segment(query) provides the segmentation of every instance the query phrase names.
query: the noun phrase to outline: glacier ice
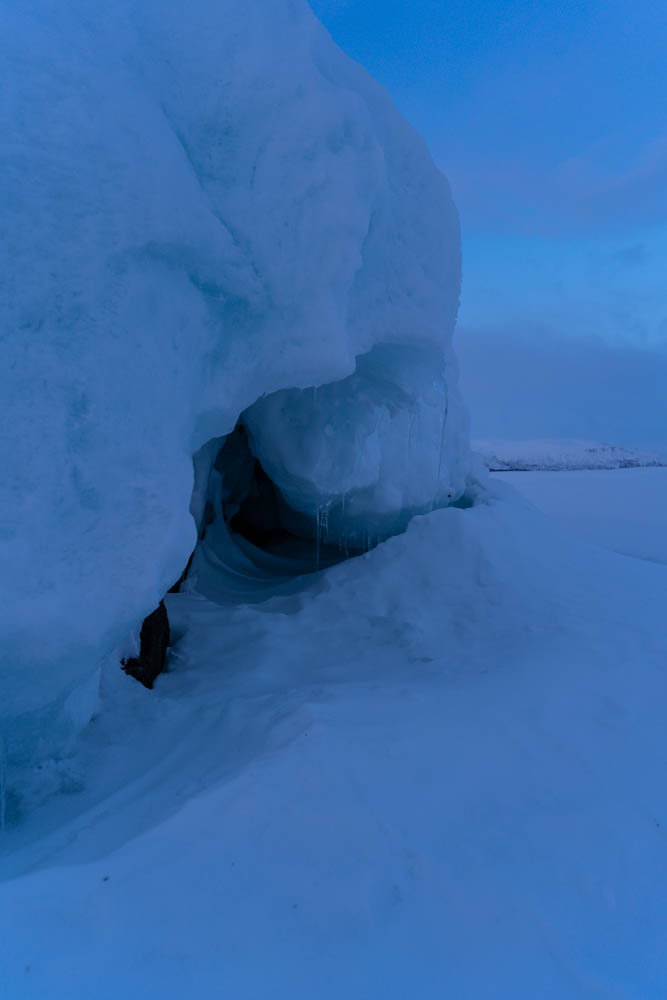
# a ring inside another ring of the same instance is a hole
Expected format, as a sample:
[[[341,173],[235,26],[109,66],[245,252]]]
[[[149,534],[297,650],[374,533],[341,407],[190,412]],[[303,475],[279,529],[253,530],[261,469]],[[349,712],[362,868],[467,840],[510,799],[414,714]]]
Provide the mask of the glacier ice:
[[[64,741],[95,709],[95,676],[101,659],[153,608],[182,571],[195,542],[193,479],[192,456],[208,442],[231,433],[242,413],[257,456],[286,499],[340,541],[396,531],[408,516],[462,494],[467,470],[466,419],[459,399],[451,343],[460,290],[460,229],[447,182],[381,87],[338,50],[303,0],[193,0],[185,7],[150,0],[119,0],[115,3],[4,0],[0,86],[3,252],[0,270],[1,538],[5,596],[1,606],[0,723],[12,759],[26,759]]]
[[[259,400],[243,414],[253,441],[254,451],[292,508],[312,517],[315,531],[326,521],[327,540],[360,546],[364,536],[383,537],[405,524],[408,517],[463,494],[466,470],[465,442],[461,430],[452,359],[446,364],[438,348],[380,343],[358,359],[355,370],[349,377],[314,390],[285,389]],[[455,412],[450,423],[450,405]]]

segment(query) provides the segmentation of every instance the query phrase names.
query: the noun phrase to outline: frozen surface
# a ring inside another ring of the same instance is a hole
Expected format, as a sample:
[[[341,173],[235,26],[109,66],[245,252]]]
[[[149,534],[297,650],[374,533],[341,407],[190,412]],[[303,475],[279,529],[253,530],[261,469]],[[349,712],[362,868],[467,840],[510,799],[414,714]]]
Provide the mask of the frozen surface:
[[[172,595],[168,606],[179,638],[167,673],[150,693],[123,677],[115,664],[103,676],[101,712],[50,777],[71,793],[53,797],[5,832],[0,912],[11,915],[0,937],[0,979],[8,997],[75,1000],[229,995],[238,1000],[329,998],[512,1000],[662,1000],[667,992],[667,802],[665,797],[667,681],[667,567],[585,545],[498,483],[504,498],[463,510],[441,510],[414,520],[406,531],[368,554],[301,581],[301,589],[246,605],[221,606],[196,594]],[[648,481],[639,469],[637,504]]]
[[[667,563],[667,468],[634,468],[609,471],[590,471],[498,473],[493,477],[509,483],[522,493],[529,501],[586,540],[638,558]]]
[[[473,441],[473,447],[482,457],[487,467],[494,471],[566,470],[609,469],[667,466],[667,453],[627,447],[601,442],[572,439],[550,439],[521,441],[478,439]]]
[[[193,453],[213,437],[231,432],[240,413],[266,393],[320,386],[343,379],[344,389],[323,391],[313,426],[324,459],[336,454],[335,481],[317,475],[306,484],[302,504],[319,508],[348,492],[359,518],[382,518],[385,528],[400,526],[404,503],[421,510],[464,487],[466,430],[450,350],[460,285],[460,230],[447,183],[382,89],[336,48],[303,0],[194,0],[185,6],[140,0],[113,3],[6,0],[3,5],[0,122],[2,261],[0,268],[1,562],[7,589],[0,608],[0,723],[11,757],[28,759],[85,722],[95,705],[95,673],[104,655],[153,608],[184,567],[196,538],[190,513]],[[264,426],[276,414],[268,404],[253,419],[254,434],[267,454],[281,432],[276,462],[293,495],[298,454],[284,408],[275,427]],[[428,356],[423,388],[412,382],[406,393],[383,369],[374,378],[372,349],[379,344]],[[405,460],[411,428],[421,479],[405,484]],[[373,457],[372,474],[351,464],[359,440]],[[357,357],[363,367],[363,398],[355,402],[354,374]],[[318,449],[300,430],[299,448]]]

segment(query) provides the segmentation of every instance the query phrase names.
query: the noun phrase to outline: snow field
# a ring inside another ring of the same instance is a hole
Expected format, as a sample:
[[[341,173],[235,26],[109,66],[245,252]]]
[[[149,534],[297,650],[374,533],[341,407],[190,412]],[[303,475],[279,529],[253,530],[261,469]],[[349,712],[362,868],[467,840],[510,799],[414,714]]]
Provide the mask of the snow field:
[[[303,579],[303,589],[244,606],[217,605],[196,594],[172,595],[168,608],[180,635],[169,670],[150,694],[122,677],[113,663],[104,675],[102,710],[65,766],[80,781],[77,795],[56,797],[34,810],[5,863],[0,906],[13,917],[0,946],[5,982],[12,998],[228,995],[240,1000],[270,996],[469,998],[663,998],[667,931],[664,773],[667,647],[663,624],[667,582],[665,567],[584,545],[498,484],[498,497],[467,510],[441,510],[414,520],[406,532],[363,556]]]
[[[667,563],[667,469],[661,467],[628,469],[546,472],[495,473],[493,477],[512,485],[531,503],[585,540],[640,559]]]

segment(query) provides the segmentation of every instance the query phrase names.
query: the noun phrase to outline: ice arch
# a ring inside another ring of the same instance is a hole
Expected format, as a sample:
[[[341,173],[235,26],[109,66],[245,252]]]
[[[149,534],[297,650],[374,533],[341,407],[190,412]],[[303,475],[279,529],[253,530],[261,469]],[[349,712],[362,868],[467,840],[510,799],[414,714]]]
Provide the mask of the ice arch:
[[[195,487],[191,508],[200,540],[187,573],[188,585],[219,601],[261,599],[275,580],[311,572],[368,549],[382,539],[403,529],[414,514],[460,501],[466,484],[465,438],[448,424],[450,394],[442,361],[433,351],[418,347],[381,344],[357,359],[355,370],[348,378],[316,388],[281,390],[262,398],[241,414],[233,433],[210,441],[195,456]]]
[[[378,344],[368,353],[359,357],[353,374],[315,390],[284,390],[259,400],[243,416],[253,438],[255,452],[294,509],[319,521],[325,520],[328,538],[361,547],[371,538],[382,538],[402,528],[410,516],[460,496],[465,486],[466,454],[455,384],[456,373],[451,360],[448,367],[439,350],[415,345]]]
[[[197,535],[190,514],[193,454],[212,438],[230,434],[244,411],[258,454],[293,505],[331,503],[331,531],[388,531],[404,516],[462,488],[466,467],[465,423],[450,349],[460,287],[460,230],[447,183],[384,91],[337,49],[303,0],[193,0],[184,8],[151,0],[28,4],[6,0],[3,11],[0,128],[4,164],[0,200],[6,256],[0,268],[0,397],[3,403],[0,545],[6,595],[0,607],[0,725],[11,756],[25,759],[63,740],[91,711],[96,665],[125,632],[149,613],[181,571]],[[315,424],[321,451],[314,455],[305,428]],[[336,502],[348,498],[345,520],[335,527]]]

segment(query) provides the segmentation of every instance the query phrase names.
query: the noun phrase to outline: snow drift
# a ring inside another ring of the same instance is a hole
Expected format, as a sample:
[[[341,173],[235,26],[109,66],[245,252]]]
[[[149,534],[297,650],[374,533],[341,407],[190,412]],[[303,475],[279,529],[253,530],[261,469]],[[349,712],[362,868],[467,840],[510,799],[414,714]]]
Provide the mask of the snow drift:
[[[183,569],[197,536],[189,508],[193,485],[192,455],[210,440],[230,433],[244,412],[255,452],[290,505],[319,524],[319,510],[331,510],[332,540],[398,531],[410,515],[459,498],[466,480],[466,428],[450,346],[460,293],[459,225],[447,183],[381,88],[342,54],[301,0],[200,0],[164,6],[155,0],[26,4],[8,0],[3,7],[3,59],[0,67],[3,249],[0,277],[0,393],[5,409],[2,424],[2,562],[7,591],[2,607],[2,726],[12,757],[27,757],[58,740],[89,717],[99,661],[151,610]]]
[[[48,780],[77,794],[55,795],[4,834],[8,852],[0,856],[0,980],[10,1000],[181,1000],[192,997],[382,1000],[665,1000],[667,909],[665,685],[667,568],[581,543],[497,482],[496,498],[464,510],[447,508],[412,520],[407,531],[361,557],[341,563],[298,594],[275,596],[259,605],[221,607],[188,592],[167,597],[171,619],[182,636],[173,665],[150,696],[111,665],[104,672],[99,717],[81,734],[73,756],[41,770],[41,793]],[[626,500],[636,503],[647,495],[626,484]]]

